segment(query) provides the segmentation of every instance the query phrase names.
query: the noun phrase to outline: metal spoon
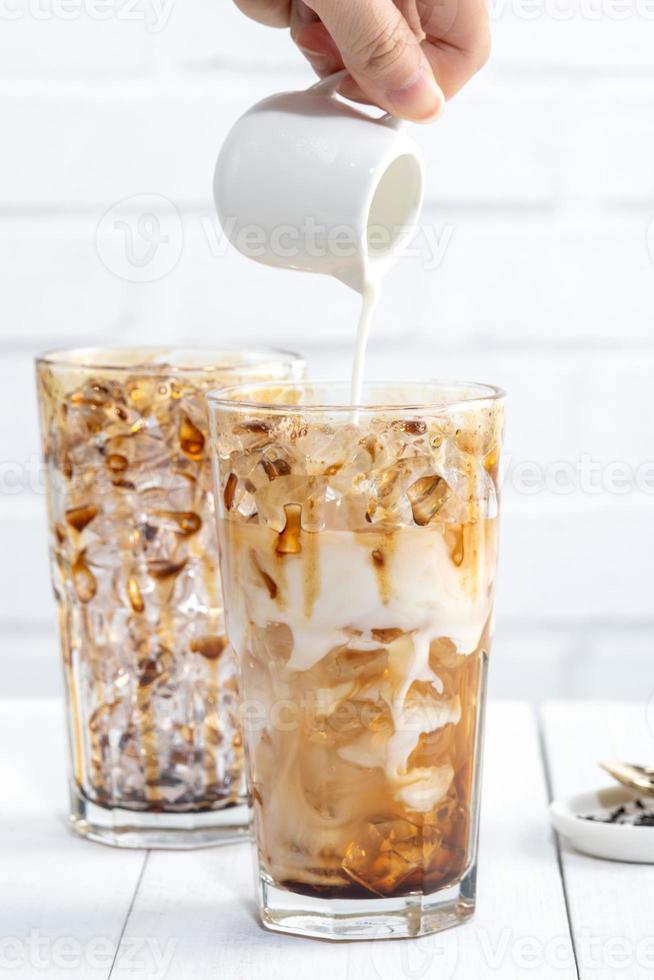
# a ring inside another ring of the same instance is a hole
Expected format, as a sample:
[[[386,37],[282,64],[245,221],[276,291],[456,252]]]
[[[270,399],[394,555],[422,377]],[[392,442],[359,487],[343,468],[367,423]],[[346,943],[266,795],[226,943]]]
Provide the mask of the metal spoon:
[[[635,789],[644,794],[654,795],[654,768],[620,762],[600,762],[599,765],[608,773],[621,783],[630,788]]]

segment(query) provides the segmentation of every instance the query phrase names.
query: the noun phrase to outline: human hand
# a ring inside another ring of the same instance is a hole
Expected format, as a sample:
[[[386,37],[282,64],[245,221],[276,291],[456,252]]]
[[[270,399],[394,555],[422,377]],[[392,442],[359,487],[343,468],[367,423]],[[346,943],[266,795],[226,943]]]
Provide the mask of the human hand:
[[[234,0],[241,10],[254,19],[271,26],[290,27],[293,39],[321,78],[346,67],[349,73],[338,89],[345,97],[375,104],[399,117],[424,123],[439,116],[446,100],[456,93],[487,60],[490,47],[487,0],[305,0]]]

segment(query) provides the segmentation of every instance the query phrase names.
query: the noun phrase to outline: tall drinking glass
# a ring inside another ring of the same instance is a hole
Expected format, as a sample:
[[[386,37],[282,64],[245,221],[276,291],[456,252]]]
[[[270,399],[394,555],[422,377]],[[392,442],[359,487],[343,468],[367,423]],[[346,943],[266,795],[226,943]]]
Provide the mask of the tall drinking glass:
[[[249,793],[256,837],[260,910],[263,923],[272,930],[336,939],[413,936],[440,930],[466,919],[474,910],[482,720],[492,619],[498,520],[498,469],[503,417],[503,394],[496,388],[473,384],[370,385],[361,408],[350,407],[347,386],[302,383],[275,387],[248,384],[209,395],[228,636],[240,659]]]
[[[240,380],[301,378],[303,363],[293,355],[275,351],[135,349],[82,349],[49,353],[37,360],[37,379],[48,490],[51,564],[63,659],[71,758],[70,813],[73,828],[84,837],[121,846],[194,847],[232,840],[246,832],[241,735],[238,724],[237,664],[225,638],[204,393],[214,386]]]

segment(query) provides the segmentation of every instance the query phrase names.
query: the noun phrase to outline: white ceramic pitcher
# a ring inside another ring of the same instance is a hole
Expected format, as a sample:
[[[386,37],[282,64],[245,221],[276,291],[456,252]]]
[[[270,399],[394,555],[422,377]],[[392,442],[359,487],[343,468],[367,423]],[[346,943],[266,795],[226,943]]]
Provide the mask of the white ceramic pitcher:
[[[422,203],[424,179],[423,159],[419,147],[406,133],[402,122],[387,114],[377,119],[335,97],[336,90],[345,72],[341,72],[303,91],[277,94],[258,103],[235,123],[221,150],[215,171],[214,192],[219,219],[229,240],[244,255],[271,266],[318,272],[335,276],[360,293],[372,273],[377,279],[401,252],[413,234]]]

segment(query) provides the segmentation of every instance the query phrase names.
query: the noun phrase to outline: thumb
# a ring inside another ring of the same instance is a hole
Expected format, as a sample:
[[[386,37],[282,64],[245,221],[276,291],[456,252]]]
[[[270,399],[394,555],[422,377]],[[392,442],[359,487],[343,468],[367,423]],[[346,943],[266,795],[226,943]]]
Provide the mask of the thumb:
[[[341,53],[344,65],[360,88],[370,100],[399,117],[421,122],[435,118],[443,108],[445,99],[419,41],[393,0],[309,0],[311,8],[317,13]]]

